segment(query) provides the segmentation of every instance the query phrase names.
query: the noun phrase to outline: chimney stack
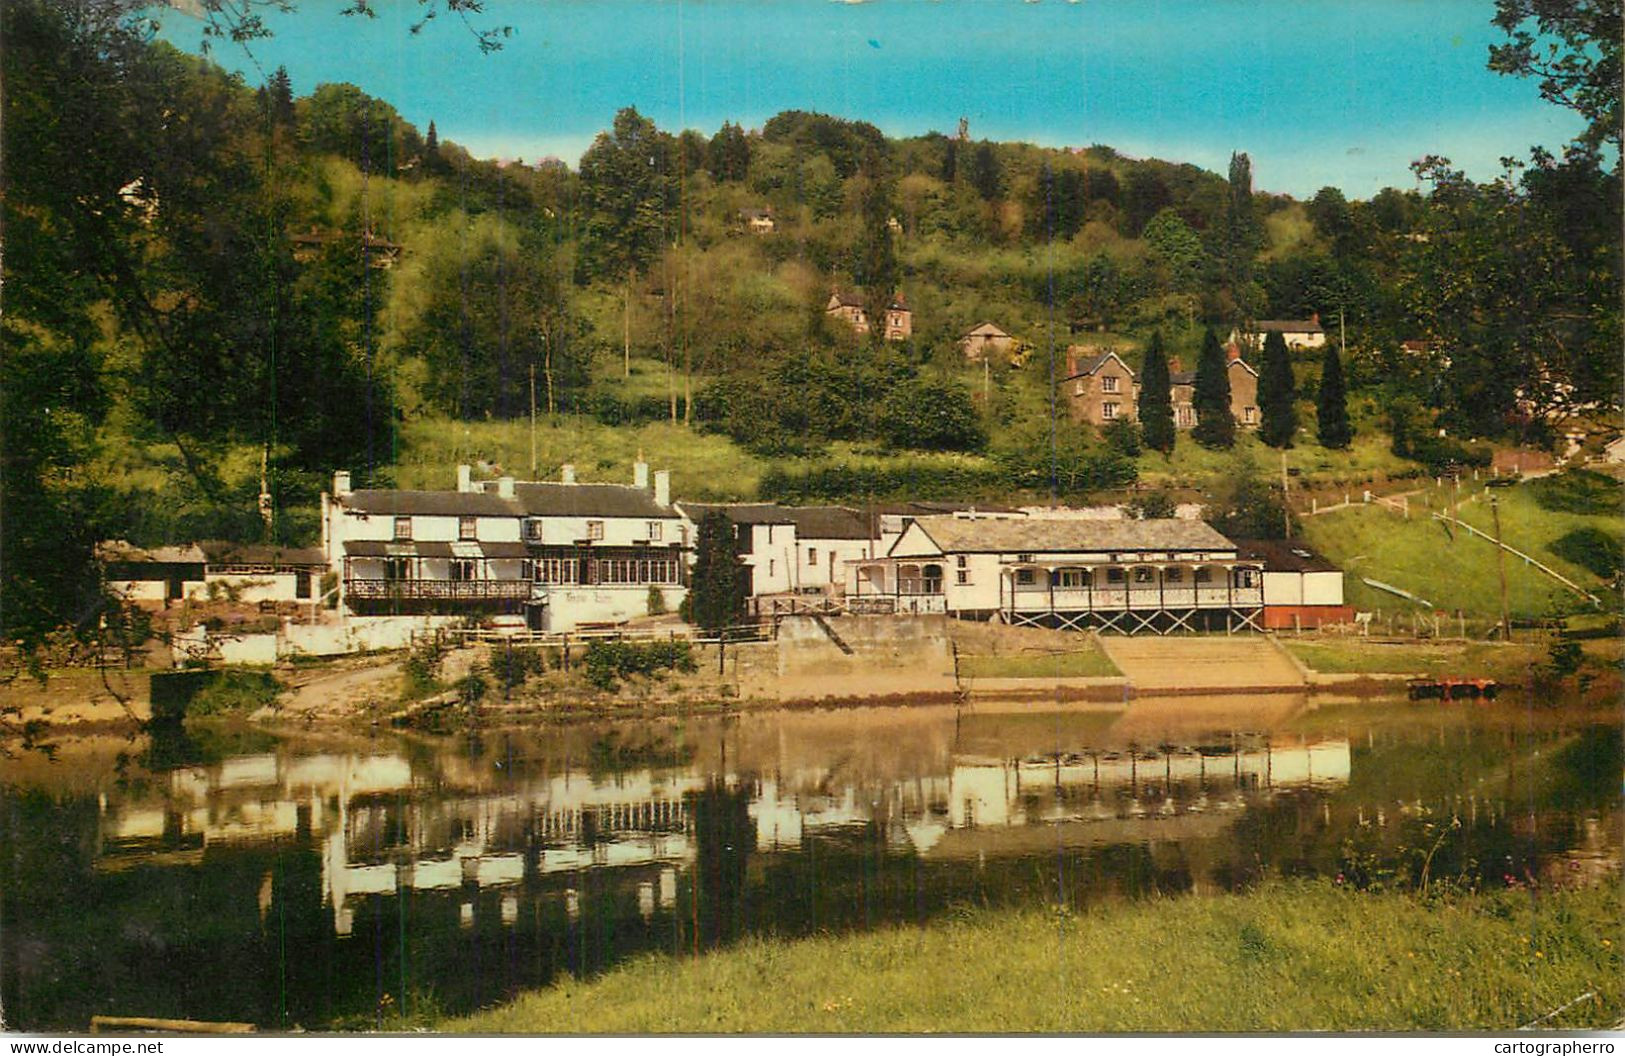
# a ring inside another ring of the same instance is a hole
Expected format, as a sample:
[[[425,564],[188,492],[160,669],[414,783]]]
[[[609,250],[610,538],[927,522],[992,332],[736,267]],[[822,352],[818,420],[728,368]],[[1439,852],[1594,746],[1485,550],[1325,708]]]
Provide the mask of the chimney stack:
[[[1182,360],[1178,357],[1174,357],[1169,360],[1168,366],[1171,374],[1182,372]]]
[[[671,503],[670,488],[670,473],[667,469],[654,472],[654,500],[657,505],[663,507],[669,507]]]
[[[1310,313],[1310,321],[1312,325],[1317,327],[1320,326],[1320,319],[1318,311]]]
[[[499,496],[504,499],[513,499],[515,494],[515,478],[510,476],[504,476],[497,479],[497,492]]]
[[[352,491],[351,480],[351,473],[347,471],[335,471],[333,478],[333,494],[335,498],[349,495]]]
[[[457,492],[462,493],[468,493],[474,490],[472,483],[472,467],[467,464],[458,464],[457,469]]]
[[[633,465],[633,486],[643,490],[649,489],[649,482],[650,468],[647,462],[639,458]]]
[[[1233,362],[1241,359],[1241,352],[1238,344],[1234,340],[1226,346],[1227,362]]]
[[[568,463],[564,463],[561,468],[561,481],[565,484],[576,484],[576,479],[575,468],[574,464]]]

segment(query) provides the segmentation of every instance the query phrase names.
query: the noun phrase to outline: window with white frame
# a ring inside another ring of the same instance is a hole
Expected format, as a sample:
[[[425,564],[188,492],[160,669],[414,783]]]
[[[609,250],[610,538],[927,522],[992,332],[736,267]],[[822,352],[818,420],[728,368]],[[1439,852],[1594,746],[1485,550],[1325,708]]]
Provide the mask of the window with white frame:
[[[1062,568],[1055,571],[1053,575],[1053,582],[1055,586],[1061,588],[1079,589],[1088,586],[1088,574],[1086,570],[1079,568]]]
[[[604,522],[600,520],[590,520],[586,522],[586,539],[598,541],[604,539]]]
[[[464,515],[458,518],[458,537],[460,541],[477,541],[477,517]]]
[[[1119,378],[1111,375],[1104,375],[1101,380],[1103,393],[1119,393]]]
[[[1118,402],[1107,401],[1102,404],[1102,418],[1109,421],[1117,419],[1119,412],[1120,406]]]
[[[955,581],[957,585],[969,585],[971,581],[970,578],[970,572],[966,555],[957,555],[955,559]]]
[[[477,576],[476,563],[471,559],[454,559],[449,562],[449,578],[455,582],[467,582],[475,580]]]
[[[658,541],[662,540],[663,526],[661,522],[657,521],[650,521],[647,525],[647,537],[649,541]]]
[[[817,559],[817,550],[813,547],[809,547],[807,551],[807,565],[810,567],[816,567],[818,562]]]
[[[1035,574],[1033,569],[1029,568],[1021,568],[1016,570],[1015,575],[1015,583],[1019,586],[1032,586],[1035,582]]]
[[[413,539],[412,518],[408,516],[396,516],[393,522],[393,539],[398,540],[409,540]]]

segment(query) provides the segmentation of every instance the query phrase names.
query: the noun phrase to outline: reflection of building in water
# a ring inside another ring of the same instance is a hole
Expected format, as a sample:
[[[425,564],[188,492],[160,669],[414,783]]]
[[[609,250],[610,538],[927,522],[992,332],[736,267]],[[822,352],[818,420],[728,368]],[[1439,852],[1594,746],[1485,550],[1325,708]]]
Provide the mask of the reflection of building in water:
[[[1244,806],[1246,793],[1347,784],[1350,771],[1350,744],[1345,738],[1288,746],[1270,744],[1161,751],[1086,752],[1016,760],[955,759],[937,830],[921,833],[932,842],[915,844],[922,853],[932,852],[943,835],[951,831],[1017,827],[1044,823],[1110,822],[1227,812]],[[1100,837],[1118,841],[1134,835],[1117,824],[1101,829]],[[1146,826],[1141,838],[1156,837],[1155,829]],[[1085,829],[1072,834],[1094,843]]]
[[[339,936],[352,932],[356,899],[402,892],[458,892],[460,923],[472,927],[479,890],[504,889],[490,906],[505,925],[520,916],[519,885],[553,889],[571,920],[580,915],[580,884],[570,878],[584,869],[622,871],[629,901],[646,921],[678,901],[678,873],[697,861],[696,798],[718,785],[693,772],[630,771],[599,778],[577,770],[495,779],[477,774],[417,773],[403,755],[263,754],[170,771],[157,804],[102,800],[100,868],[201,862],[205,847],[291,838],[310,841],[320,853],[322,897]],[[1120,842],[1174,835],[1157,824],[1173,817],[1212,816],[1202,829],[1222,829],[1247,794],[1347,782],[1351,755],[1346,739],[1284,746],[1262,742],[1190,750],[1085,752],[1012,760],[949,756],[946,773],[848,783],[832,782],[826,769],[723,778],[720,786],[744,792],[744,818],[758,852],[795,851],[811,838],[871,828],[895,846],[940,856],[989,851],[989,832],[1052,828],[1065,843]],[[1013,851],[1029,842],[1011,834],[1005,838]]]
[[[161,806],[102,802],[102,870],[128,865],[201,861],[205,846],[309,836],[320,841],[323,895],[339,935],[349,934],[354,919],[350,900],[367,895],[496,888],[587,868],[616,868],[688,862],[693,856],[687,796],[705,787],[703,779],[684,775],[660,778],[647,771],[598,781],[579,771],[507,784],[500,793],[470,793],[414,779],[410,762],[401,756],[287,755],[241,756],[214,766],[171,770]],[[676,899],[676,873],[666,868],[649,884],[650,899],[669,909]],[[518,899],[504,895],[498,909],[505,924],[518,919]],[[472,903],[462,905],[463,923],[472,924]]]

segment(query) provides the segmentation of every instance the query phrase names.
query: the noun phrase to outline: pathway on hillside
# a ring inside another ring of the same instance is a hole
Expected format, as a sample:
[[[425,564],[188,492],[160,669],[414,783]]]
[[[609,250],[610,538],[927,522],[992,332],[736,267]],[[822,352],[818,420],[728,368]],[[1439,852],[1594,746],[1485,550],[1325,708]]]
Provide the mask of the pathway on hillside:
[[[1114,664],[1122,671],[1137,694],[1226,689],[1279,689],[1304,687],[1306,681],[1297,667],[1266,637],[1258,635],[1215,637],[1100,636],[1100,643]]]

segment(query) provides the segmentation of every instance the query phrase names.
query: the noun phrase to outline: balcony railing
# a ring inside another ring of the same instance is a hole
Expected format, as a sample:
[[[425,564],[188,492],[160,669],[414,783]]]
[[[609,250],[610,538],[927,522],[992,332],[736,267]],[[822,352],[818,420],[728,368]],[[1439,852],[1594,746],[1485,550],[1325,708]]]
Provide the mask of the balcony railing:
[[[477,580],[352,578],[345,581],[346,595],[353,600],[392,600],[415,601],[423,600],[468,601],[524,601],[532,597],[532,583],[524,580]]]
[[[1162,590],[1116,586],[1088,588],[1055,588],[1053,594],[1046,588],[1021,588],[1015,592],[1009,604],[1013,611],[1028,612],[1054,611],[1117,611],[1126,610],[1255,608],[1262,605],[1262,587],[1220,587],[1165,586]]]

